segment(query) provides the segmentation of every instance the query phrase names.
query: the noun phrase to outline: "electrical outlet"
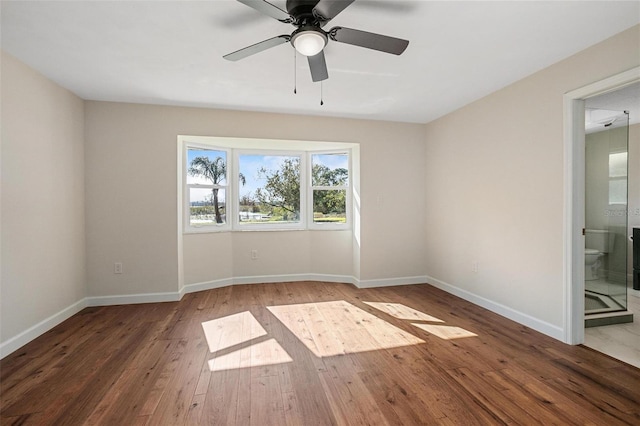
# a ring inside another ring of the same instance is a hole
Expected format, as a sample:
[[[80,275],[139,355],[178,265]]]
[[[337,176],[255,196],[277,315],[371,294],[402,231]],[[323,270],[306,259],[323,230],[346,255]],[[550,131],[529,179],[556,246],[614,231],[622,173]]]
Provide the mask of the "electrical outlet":
[[[258,250],[254,249],[252,250],[251,251],[251,259],[253,260],[257,260],[259,258],[258,254]]]
[[[117,274],[122,274],[123,272],[123,264],[120,262],[116,262],[114,265],[114,273]]]
[[[472,261],[471,266],[472,272],[477,273],[479,268],[479,262],[477,261]]]

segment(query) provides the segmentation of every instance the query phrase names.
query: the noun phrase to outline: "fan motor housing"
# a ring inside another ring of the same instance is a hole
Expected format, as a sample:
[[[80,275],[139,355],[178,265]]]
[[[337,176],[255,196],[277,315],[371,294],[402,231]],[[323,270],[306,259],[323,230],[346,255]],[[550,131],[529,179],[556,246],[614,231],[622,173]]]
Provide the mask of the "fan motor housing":
[[[321,26],[322,25],[313,14],[313,10],[319,1],[320,0],[286,0],[286,6],[287,12],[296,20],[292,23],[297,26],[317,25]]]

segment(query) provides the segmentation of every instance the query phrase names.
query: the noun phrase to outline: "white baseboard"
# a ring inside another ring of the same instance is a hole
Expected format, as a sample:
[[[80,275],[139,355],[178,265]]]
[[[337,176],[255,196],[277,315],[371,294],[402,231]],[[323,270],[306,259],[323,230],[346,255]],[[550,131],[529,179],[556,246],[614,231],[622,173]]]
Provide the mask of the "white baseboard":
[[[354,278],[351,276],[347,276],[323,274],[288,274],[284,275],[269,275],[257,276],[237,277],[233,278],[234,285],[241,284],[271,283],[284,282],[309,281],[343,282],[346,283],[353,283]]]
[[[181,290],[181,297],[185,294],[191,293],[224,287],[229,286],[234,284],[233,279],[225,278],[226,279],[215,280],[185,285]]]
[[[422,284],[426,284],[428,277],[426,276],[417,276],[413,277],[389,278],[385,279],[359,280],[354,284],[359,288],[372,288],[381,287],[396,286],[405,285]]]
[[[87,306],[87,299],[85,298],[77,302],[33,326],[21,333],[0,344],[0,359],[1,359],[45,333],[57,325],[79,312]]]
[[[427,276],[422,276],[395,278],[368,280],[360,280],[352,276],[342,275],[320,274],[290,274],[286,275],[269,275],[238,277],[191,284],[185,285],[180,293],[184,294],[224,287],[230,285],[288,282],[307,281],[346,283],[352,284],[359,288],[368,288],[418,284],[423,284],[427,282]]]
[[[491,311],[535,330],[558,340],[563,341],[564,337],[564,332],[562,328],[538,319],[531,316],[477,295],[450,284],[429,276],[425,280],[433,286]]]
[[[229,278],[185,285],[180,293],[184,294],[224,287],[231,285],[270,283],[285,282],[308,281],[320,281],[331,282],[350,283],[354,284],[356,280],[354,277],[340,275],[318,274],[290,274],[286,275],[273,275],[251,276]]]
[[[179,301],[182,296],[179,292],[167,292],[163,293],[153,293],[143,294],[121,295],[107,296],[87,297],[87,306],[108,306],[117,305],[134,304],[147,303],[170,302]]]

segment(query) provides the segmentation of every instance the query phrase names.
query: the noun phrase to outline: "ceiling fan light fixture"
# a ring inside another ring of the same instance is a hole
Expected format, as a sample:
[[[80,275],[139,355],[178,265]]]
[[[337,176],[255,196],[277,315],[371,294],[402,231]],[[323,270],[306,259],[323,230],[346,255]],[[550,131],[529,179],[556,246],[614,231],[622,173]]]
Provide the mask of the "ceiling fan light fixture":
[[[270,38],[223,56],[225,60],[236,61],[288,42],[295,48],[295,58],[299,53],[307,57],[313,83],[328,79],[328,73],[325,55],[323,51],[330,38],[332,42],[343,43],[391,54],[401,55],[407,47],[410,41],[379,34],[338,26],[331,28],[328,32],[322,28],[356,0],[286,0],[286,11],[266,0],[237,0],[237,1],[277,20],[282,23],[291,24],[295,29],[290,35],[284,34]]]
[[[316,30],[304,30],[295,34],[292,38],[292,44],[299,53],[305,56],[315,56],[323,50],[327,43],[327,36]]]

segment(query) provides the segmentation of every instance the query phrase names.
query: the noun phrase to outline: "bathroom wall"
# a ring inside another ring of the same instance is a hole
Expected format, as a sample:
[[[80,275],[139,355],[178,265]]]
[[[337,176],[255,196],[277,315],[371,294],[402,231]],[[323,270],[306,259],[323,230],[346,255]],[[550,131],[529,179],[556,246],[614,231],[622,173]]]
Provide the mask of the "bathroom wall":
[[[609,168],[609,154],[611,151],[610,142],[613,131],[620,136],[627,130],[622,128],[612,129],[613,130],[606,129],[601,131],[588,134],[585,137],[585,184],[586,188],[585,201],[585,222],[586,228],[591,229],[606,230],[609,225],[609,216],[606,214],[609,210]]]

